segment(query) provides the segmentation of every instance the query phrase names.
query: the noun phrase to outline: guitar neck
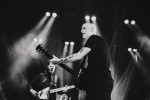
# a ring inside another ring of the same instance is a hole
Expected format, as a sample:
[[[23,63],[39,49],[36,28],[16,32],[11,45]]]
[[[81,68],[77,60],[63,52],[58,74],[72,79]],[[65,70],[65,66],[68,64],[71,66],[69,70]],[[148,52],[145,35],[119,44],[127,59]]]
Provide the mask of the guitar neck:
[[[78,74],[70,68],[64,64],[60,63],[61,64],[57,64],[60,66],[71,74],[76,77],[77,77]]]
[[[36,48],[37,51],[43,54],[50,59],[52,59],[54,57],[42,47],[42,44],[39,44]],[[59,63],[61,64],[57,64],[60,66],[74,76],[77,77],[78,75],[76,72],[64,64],[63,63]]]
[[[70,86],[59,88],[50,90],[50,93],[53,93],[65,90],[66,89],[71,89],[76,87],[73,85],[71,86]]]
[[[58,64],[58,65],[67,71],[74,76],[77,77],[78,74],[73,70],[64,64],[62,63]],[[52,59],[54,57],[48,53],[45,55],[50,59]]]

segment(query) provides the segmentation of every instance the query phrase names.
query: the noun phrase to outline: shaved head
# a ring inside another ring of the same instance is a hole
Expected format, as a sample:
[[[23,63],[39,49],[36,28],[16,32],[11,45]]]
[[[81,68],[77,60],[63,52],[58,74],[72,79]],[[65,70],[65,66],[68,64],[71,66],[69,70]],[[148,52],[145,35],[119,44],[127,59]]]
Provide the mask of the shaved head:
[[[97,33],[97,29],[95,24],[91,23],[85,23],[81,26],[84,27],[86,27],[90,29],[92,33],[92,34],[96,34]]]
[[[84,39],[88,39],[91,35],[96,35],[97,33],[97,29],[95,24],[89,23],[84,23],[82,26],[81,32],[83,36]]]

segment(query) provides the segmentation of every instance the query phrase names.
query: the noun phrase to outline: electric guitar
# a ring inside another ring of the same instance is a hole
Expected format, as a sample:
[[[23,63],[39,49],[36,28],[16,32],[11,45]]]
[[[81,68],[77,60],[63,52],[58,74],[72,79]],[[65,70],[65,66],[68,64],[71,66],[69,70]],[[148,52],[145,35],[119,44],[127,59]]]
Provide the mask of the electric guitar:
[[[71,89],[76,87],[73,85],[70,86],[67,86],[59,88],[54,89],[50,89],[50,87],[48,87],[42,90],[38,91],[35,95],[36,95],[36,99],[35,100],[48,99],[48,94],[49,96],[48,91],[51,95],[51,93],[54,93],[66,90]]]
[[[44,55],[50,59],[54,58],[53,57],[44,47],[42,44],[40,44],[36,47],[36,51],[40,52],[39,53]],[[64,64],[60,63],[61,64],[57,64],[60,66],[71,74],[75,77],[79,76],[78,75],[76,72]]]
[[[87,86],[86,88],[86,83],[84,82],[86,82],[85,78],[86,80],[86,77],[84,73],[86,73],[86,69],[82,68],[80,69],[78,73],[73,70],[64,64],[62,63],[58,64],[58,65],[67,71],[71,74],[76,78],[75,83],[76,88],[83,90],[86,90]],[[43,44],[39,44],[36,48],[36,51],[39,52],[39,53],[44,55],[50,59],[54,58],[53,57],[44,47]]]

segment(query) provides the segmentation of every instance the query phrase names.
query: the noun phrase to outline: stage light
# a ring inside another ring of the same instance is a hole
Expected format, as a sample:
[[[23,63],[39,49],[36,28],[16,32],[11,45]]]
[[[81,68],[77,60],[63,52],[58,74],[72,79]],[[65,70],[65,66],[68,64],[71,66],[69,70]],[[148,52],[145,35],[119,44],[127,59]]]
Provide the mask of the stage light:
[[[74,42],[70,42],[70,45],[74,45]]]
[[[128,51],[132,51],[132,48],[128,48]]]
[[[94,16],[92,16],[91,19],[92,21],[96,21],[96,17]]]
[[[137,49],[133,49],[134,52],[137,52]]]
[[[135,20],[132,20],[131,23],[133,26],[135,24]]]
[[[53,17],[57,17],[57,13],[53,13],[52,15]]]
[[[125,22],[123,23],[128,24],[129,22],[129,20],[127,19],[123,21]]]
[[[36,42],[39,40],[36,38],[34,38],[33,41]]]
[[[86,17],[85,15],[85,20],[89,20],[90,18],[91,17],[87,15]]]
[[[39,39],[39,42],[43,42],[43,40],[41,39]]]
[[[48,12],[46,12],[46,16],[50,16],[50,13]]]
[[[65,45],[69,45],[69,42],[65,42]]]

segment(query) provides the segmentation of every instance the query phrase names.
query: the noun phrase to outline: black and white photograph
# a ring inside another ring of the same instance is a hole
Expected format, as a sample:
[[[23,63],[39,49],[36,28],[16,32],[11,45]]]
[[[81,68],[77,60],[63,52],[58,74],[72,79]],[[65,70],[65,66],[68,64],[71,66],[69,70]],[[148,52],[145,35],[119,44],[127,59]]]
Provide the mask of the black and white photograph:
[[[0,78],[0,100],[150,100],[150,1],[146,0],[1,0],[0,3]]]

